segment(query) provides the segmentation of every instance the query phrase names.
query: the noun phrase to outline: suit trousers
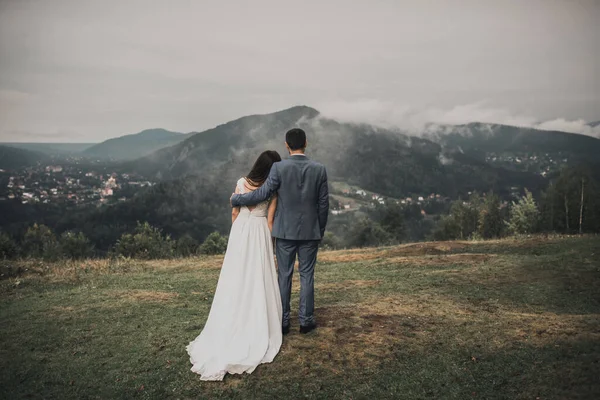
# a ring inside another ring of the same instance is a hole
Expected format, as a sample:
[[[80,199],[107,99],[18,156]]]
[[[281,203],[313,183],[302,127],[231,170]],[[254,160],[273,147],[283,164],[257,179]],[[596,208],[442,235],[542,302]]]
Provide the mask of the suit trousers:
[[[298,256],[300,280],[299,321],[301,326],[307,326],[315,323],[314,316],[314,273],[318,249],[320,240],[291,240],[276,238],[276,254],[278,266],[278,282],[281,296],[283,311],[282,326],[289,326],[290,322],[290,304],[293,272],[296,259]]]

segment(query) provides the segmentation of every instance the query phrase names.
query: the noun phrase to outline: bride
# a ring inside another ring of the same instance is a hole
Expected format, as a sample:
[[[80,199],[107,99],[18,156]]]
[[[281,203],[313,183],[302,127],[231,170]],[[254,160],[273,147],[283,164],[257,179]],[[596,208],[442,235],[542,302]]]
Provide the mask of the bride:
[[[271,232],[277,201],[275,197],[253,207],[234,208],[232,212],[232,226],[220,275],[208,319],[200,335],[186,346],[192,365],[191,370],[201,376],[201,380],[222,380],[226,373],[235,374],[252,373],[259,364],[271,362],[278,352],[282,343],[282,306],[275,268]],[[244,193],[255,190],[263,184],[268,177],[272,164],[282,160],[276,151],[269,151],[262,152],[247,176],[238,180],[235,193]]]

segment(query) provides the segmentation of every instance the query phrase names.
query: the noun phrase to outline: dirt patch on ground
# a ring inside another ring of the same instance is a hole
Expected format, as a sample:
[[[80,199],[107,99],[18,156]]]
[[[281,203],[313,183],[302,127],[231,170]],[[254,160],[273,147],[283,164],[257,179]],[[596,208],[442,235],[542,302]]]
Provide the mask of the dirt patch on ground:
[[[407,256],[412,256],[435,255],[463,250],[472,244],[468,242],[456,242],[432,242],[416,243],[399,246],[390,249],[388,256],[402,255]]]
[[[397,309],[393,312],[377,313],[377,309],[362,305],[358,307],[322,307],[315,310],[318,325],[317,338],[307,335],[302,335],[292,332],[284,341],[282,352],[295,355],[308,362],[319,363],[330,365],[333,374],[342,374],[345,368],[362,368],[378,364],[389,352],[393,347],[401,344],[406,346],[408,342],[421,341],[425,337],[422,333],[425,326],[431,325],[428,318],[416,315],[416,309],[411,309],[408,314],[399,313]],[[405,306],[407,311],[411,306]]]
[[[363,261],[383,258],[404,257],[416,256],[437,255],[463,250],[471,243],[468,242],[426,242],[418,243],[408,244],[385,248],[371,248],[348,250],[342,250],[326,252],[319,255],[319,262],[329,262],[334,263]]]
[[[560,287],[568,283],[574,287],[594,285],[597,285],[597,279],[594,271],[577,271],[576,276],[573,276],[572,272],[567,270],[559,270],[540,267],[534,268],[523,268],[522,265],[499,262],[498,264],[486,264],[487,267],[493,265],[493,268],[480,268],[477,264],[473,264],[469,267],[460,269],[452,270],[432,271],[432,273],[446,273],[448,279],[457,284],[466,285],[484,285],[488,287],[493,286],[500,288],[507,286],[532,285],[538,285],[542,282],[547,285],[556,285]]]
[[[488,261],[497,256],[490,254],[482,254],[460,253],[458,254],[450,254],[431,256],[400,256],[392,257],[380,260],[378,263],[391,264],[409,264],[415,266],[432,266],[455,265],[479,265]]]
[[[541,234],[527,237],[513,237],[500,239],[480,241],[481,242],[474,242],[475,245],[480,245],[499,244],[504,246],[515,247],[527,248],[532,247],[536,247],[545,244],[551,244],[556,243],[562,240],[570,238],[577,237],[576,235],[545,235]]]
[[[149,267],[158,270],[172,270],[178,272],[188,272],[203,269],[221,269],[224,257],[225,256],[206,256],[204,257],[193,257],[181,259],[165,260],[157,260],[147,261]]]
[[[382,257],[383,251],[380,249],[374,248],[372,249],[362,249],[344,250],[325,252],[318,255],[318,262],[329,263],[356,262],[356,261],[373,260]]]
[[[364,288],[375,287],[381,284],[381,280],[345,280],[340,282],[330,283],[315,283],[315,290],[322,291],[340,291],[347,290]],[[292,288],[292,292],[295,293],[299,292],[300,288],[300,282],[299,278],[293,281]]]
[[[459,241],[437,242],[425,242],[405,244],[392,247],[368,248],[345,250],[327,251],[319,253],[319,261],[325,263],[331,263],[354,262],[381,259],[379,258],[408,257],[419,257],[426,256],[443,255],[451,253],[464,252],[467,248],[475,249],[486,246],[495,245],[524,248],[535,247],[560,241],[563,237],[548,237],[541,235],[525,238],[515,238],[480,241]]]
[[[329,366],[333,374],[343,374],[344,368],[363,368],[377,365],[399,349],[419,349],[450,345],[457,343],[476,349],[483,345],[482,340],[486,341],[485,347],[498,350],[520,343],[541,347],[551,345],[558,341],[581,340],[600,340],[600,315],[577,315],[546,313],[520,313],[498,306],[492,308],[486,303],[466,305],[455,301],[449,297],[424,295],[420,296],[398,296],[383,298],[353,306],[342,306],[322,307],[315,310],[318,326],[316,334],[301,335],[294,331],[285,338],[281,353],[294,357],[302,368],[309,368],[312,363]],[[489,321],[492,312],[494,324]],[[475,355],[473,361],[480,356]]]
[[[546,345],[551,344],[557,341],[566,341],[576,336],[580,339],[585,338],[592,340],[600,340],[600,315],[596,314],[586,315],[564,314],[559,314],[548,312],[542,314],[507,312],[503,314],[504,326],[504,333],[515,341],[524,340],[539,345]]]

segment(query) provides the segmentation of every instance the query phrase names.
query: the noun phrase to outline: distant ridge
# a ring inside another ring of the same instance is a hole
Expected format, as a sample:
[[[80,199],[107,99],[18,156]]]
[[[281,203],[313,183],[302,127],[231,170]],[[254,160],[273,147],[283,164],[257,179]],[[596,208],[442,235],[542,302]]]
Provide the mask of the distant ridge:
[[[5,169],[13,169],[30,166],[40,162],[46,161],[50,158],[42,153],[38,152],[4,145],[0,145],[0,168]]]
[[[94,157],[103,159],[126,160],[135,159],[144,156],[162,148],[176,144],[185,139],[189,134],[185,134],[178,132],[169,131],[165,129],[159,128],[157,129],[148,129],[135,134],[126,135],[119,137],[110,139],[90,147],[83,151],[82,154],[89,157]]]
[[[8,142],[6,143],[0,143],[2,145],[38,152],[49,155],[72,155],[77,154],[95,145],[97,143],[56,143],[50,142],[46,143],[42,142]]]
[[[439,143],[446,147],[456,148],[460,147],[463,151],[499,152],[539,152],[572,154],[577,157],[589,159],[595,159],[600,153],[600,139],[589,136],[559,131],[552,131],[498,124],[474,122],[461,125],[437,125],[425,132],[424,137]]]

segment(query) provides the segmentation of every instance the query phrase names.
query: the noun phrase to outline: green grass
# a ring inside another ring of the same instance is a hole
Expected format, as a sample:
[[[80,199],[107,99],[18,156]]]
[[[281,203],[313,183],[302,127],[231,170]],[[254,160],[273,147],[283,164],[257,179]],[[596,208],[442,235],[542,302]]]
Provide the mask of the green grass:
[[[12,276],[0,281],[0,398],[89,399],[307,398],[374,399],[398,398],[403,399],[591,399],[600,397],[600,237],[583,237],[472,242],[427,243],[375,249],[322,252],[315,276],[318,330],[308,335],[299,335],[296,322],[273,363],[260,366],[252,375],[229,376],[222,382],[202,382],[191,372],[185,346],[199,334],[208,314],[221,262],[220,257],[146,262],[124,260],[116,264],[105,260],[46,265],[35,261],[11,267]],[[291,307],[297,307],[297,285]]]

